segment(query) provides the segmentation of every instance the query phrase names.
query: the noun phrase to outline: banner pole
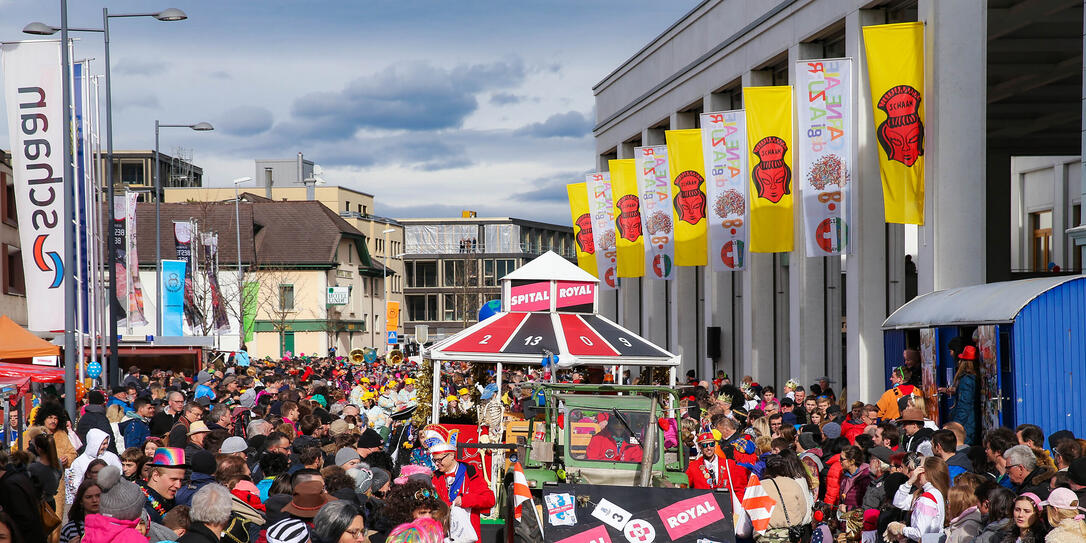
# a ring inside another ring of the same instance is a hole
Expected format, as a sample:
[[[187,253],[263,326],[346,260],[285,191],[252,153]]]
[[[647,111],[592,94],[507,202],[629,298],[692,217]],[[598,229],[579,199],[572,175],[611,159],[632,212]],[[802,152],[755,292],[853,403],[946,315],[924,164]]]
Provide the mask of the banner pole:
[[[65,200],[64,209],[64,243],[66,255],[65,264],[69,267],[64,272],[64,296],[65,328],[64,333],[65,407],[70,417],[74,419],[76,414],[76,365],[69,362],[76,348],[74,331],[76,322],[75,306],[76,292],[72,264],[74,253],[75,230],[74,217],[74,171],[71,159],[72,130],[71,117],[71,88],[70,57],[67,46],[69,38],[67,0],[60,0],[61,29],[62,113],[63,127],[63,146],[62,156],[64,171]]]

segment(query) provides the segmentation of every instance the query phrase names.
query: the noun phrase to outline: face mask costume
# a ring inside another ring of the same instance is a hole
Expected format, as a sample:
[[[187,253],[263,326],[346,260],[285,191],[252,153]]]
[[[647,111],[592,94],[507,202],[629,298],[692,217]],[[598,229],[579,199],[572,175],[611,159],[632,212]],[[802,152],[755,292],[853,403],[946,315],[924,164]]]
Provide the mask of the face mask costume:
[[[687,170],[675,177],[674,184],[679,188],[679,192],[674,198],[674,207],[679,216],[679,220],[695,225],[706,217],[707,199],[701,187],[704,181],[703,177],[695,171]]]
[[[880,98],[877,107],[886,113],[887,117],[877,128],[877,138],[890,160],[899,162],[910,168],[923,153],[923,142],[924,132],[923,125],[918,114],[918,110],[921,99],[920,93],[913,87],[906,85],[900,85],[890,89]]]
[[[753,149],[753,153],[759,157],[759,163],[752,170],[752,178],[756,186],[758,197],[766,199],[773,203],[779,203],[784,195],[790,194],[791,171],[783,159],[788,148],[787,144],[782,138],[774,136],[768,136],[759,141]]]
[[[639,210],[639,197],[628,194],[617,200],[616,205],[620,211],[620,213],[615,222],[618,235],[622,238],[635,243],[642,235],[642,227],[641,218]]]
[[[591,254],[595,253],[591,215],[586,213],[578,217],[575,223],[578,228],[576,236],[576,241],[581,251],[585,253]]]

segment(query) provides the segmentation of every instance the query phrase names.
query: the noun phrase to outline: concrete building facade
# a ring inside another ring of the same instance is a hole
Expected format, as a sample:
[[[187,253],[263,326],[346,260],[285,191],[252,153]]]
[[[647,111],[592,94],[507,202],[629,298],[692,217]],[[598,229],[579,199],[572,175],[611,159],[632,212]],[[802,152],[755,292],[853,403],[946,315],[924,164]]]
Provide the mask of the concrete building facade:
[[[886,372],[880,323],[905,301],[905,227],[885,223],[862,26],[911,21],[925,22],[926,179],[925,224],[917,229],[916,281],[918,293],[1010,278],[1011,269],[1011,155],[1075,155],[1082,144],[1082,2],[1047,0],[791,0],[778,1],[705,0],[607,75],[594,88],[597,117],[594,131],[598,169],[606,171],[609,158],[632,158],[635,146],[664,144],[664,130],[699,127],[699,113],[742,108],[742,87],[793,84],[795,62],[818,58],[853,57],[855,163],[854,167],[852,253],[845,258],[806,258],[801,242],[792,253],[750,254],[746,272],[715,273],[702,267],[679,268],[676,281],[625,280],[616,294],[601,296],[602,308],[621,324],[683,355],[684,369],[695,369],[702,379],[718,370],[779,385],[792,376],[806,384],[826,374],[848,390],[848,400],[872,400],[884,389]],[[803,240],[803,224],[795,222],[796,240]]]
[[[15,191],[9,155],[0,149],[0,314],[6,315],[18,324],[25,326],[27,322],[27,310],[21,245],[18,228]]]
[[[1047,273],[1051,264],[1065,272],[1082,273],[1082,246],[1076,247],[1074,238],[1066,231],[1082,224],[1082,189],[1081,158],[1077,156],[1056,156],[1052,157],[1013,157],[1012,162],[1011,189],[1012,213],[1011,249],[1012,271],[1024,274]]]

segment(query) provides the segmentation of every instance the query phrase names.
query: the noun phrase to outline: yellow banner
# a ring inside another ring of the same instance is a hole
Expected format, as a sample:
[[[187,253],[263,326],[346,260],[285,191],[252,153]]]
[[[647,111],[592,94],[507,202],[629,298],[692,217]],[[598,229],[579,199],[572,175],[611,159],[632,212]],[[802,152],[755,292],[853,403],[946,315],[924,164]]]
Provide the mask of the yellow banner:
[[[617,277],[642,277],[644,273],[644,244],[635,159],[608,160],[613,196],[618,259],[617,264]]]
[[[578,266],[594,276],[598,276],[598,271],[592,229],[592,221],[588,203],[586,183],[567,184],[567,192],[570,204],[571,218],[575,236],[575,244]]]
[[[794,246],[793,185],[793,147],[792,86],[773,86],[769,87],[748,87],[743,89],[743,100],[747,119],[750,173],[750,196],[749,252],[791,252]]]
[[[400,306],[399,302],[395,301],[388,301],[386,304],[386,331],[392,331],[397,330],[399,326]]]
[[[675,264],[679,266],[703,266],[707,264],[707,203],[703,154],[700,128],[665,131],[669,168],[672,183],[674,228]]]
[[[883,186],[885,218],[887,223],[924,224],[924,127],[925,113],[922,95],[924,88],[924,64],[923,23],[914,22],[863,27],[869,80],[879,152],[880,172]]]

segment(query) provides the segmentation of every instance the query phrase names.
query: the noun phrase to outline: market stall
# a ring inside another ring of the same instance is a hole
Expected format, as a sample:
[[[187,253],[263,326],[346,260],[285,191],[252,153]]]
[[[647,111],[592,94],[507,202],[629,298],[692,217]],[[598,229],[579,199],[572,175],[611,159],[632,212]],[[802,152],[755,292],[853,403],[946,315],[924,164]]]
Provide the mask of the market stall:
[[[57,364],[55,357],[59,356],[60,350],[58,346],[52,344],[28,331],[5,315],[0,315],[0,361],[21,364],[31,364],[34,357],[53,357],[53,365]]]
[[[961,335],[976,344],[978,355],[978,429],[1029,423],[1052,429],[1069,429],[1079,436],[1086,431],[1086,419],[1078,415],[1086,363],[1086,276],[1049,277],[985,284],[932,292],[916,298],[898,309],[883,324],[887,377],[891,367],[901,364],[903,349],[912,348],[921,351],[923,384],[926,397],[935,397],[936,387],[945,387],[952,381],[956,370],[954,357],[949,354],[948,342]],[[945,419],[947,404],[945,397],[942,405],[929,405],[929,414]]]

